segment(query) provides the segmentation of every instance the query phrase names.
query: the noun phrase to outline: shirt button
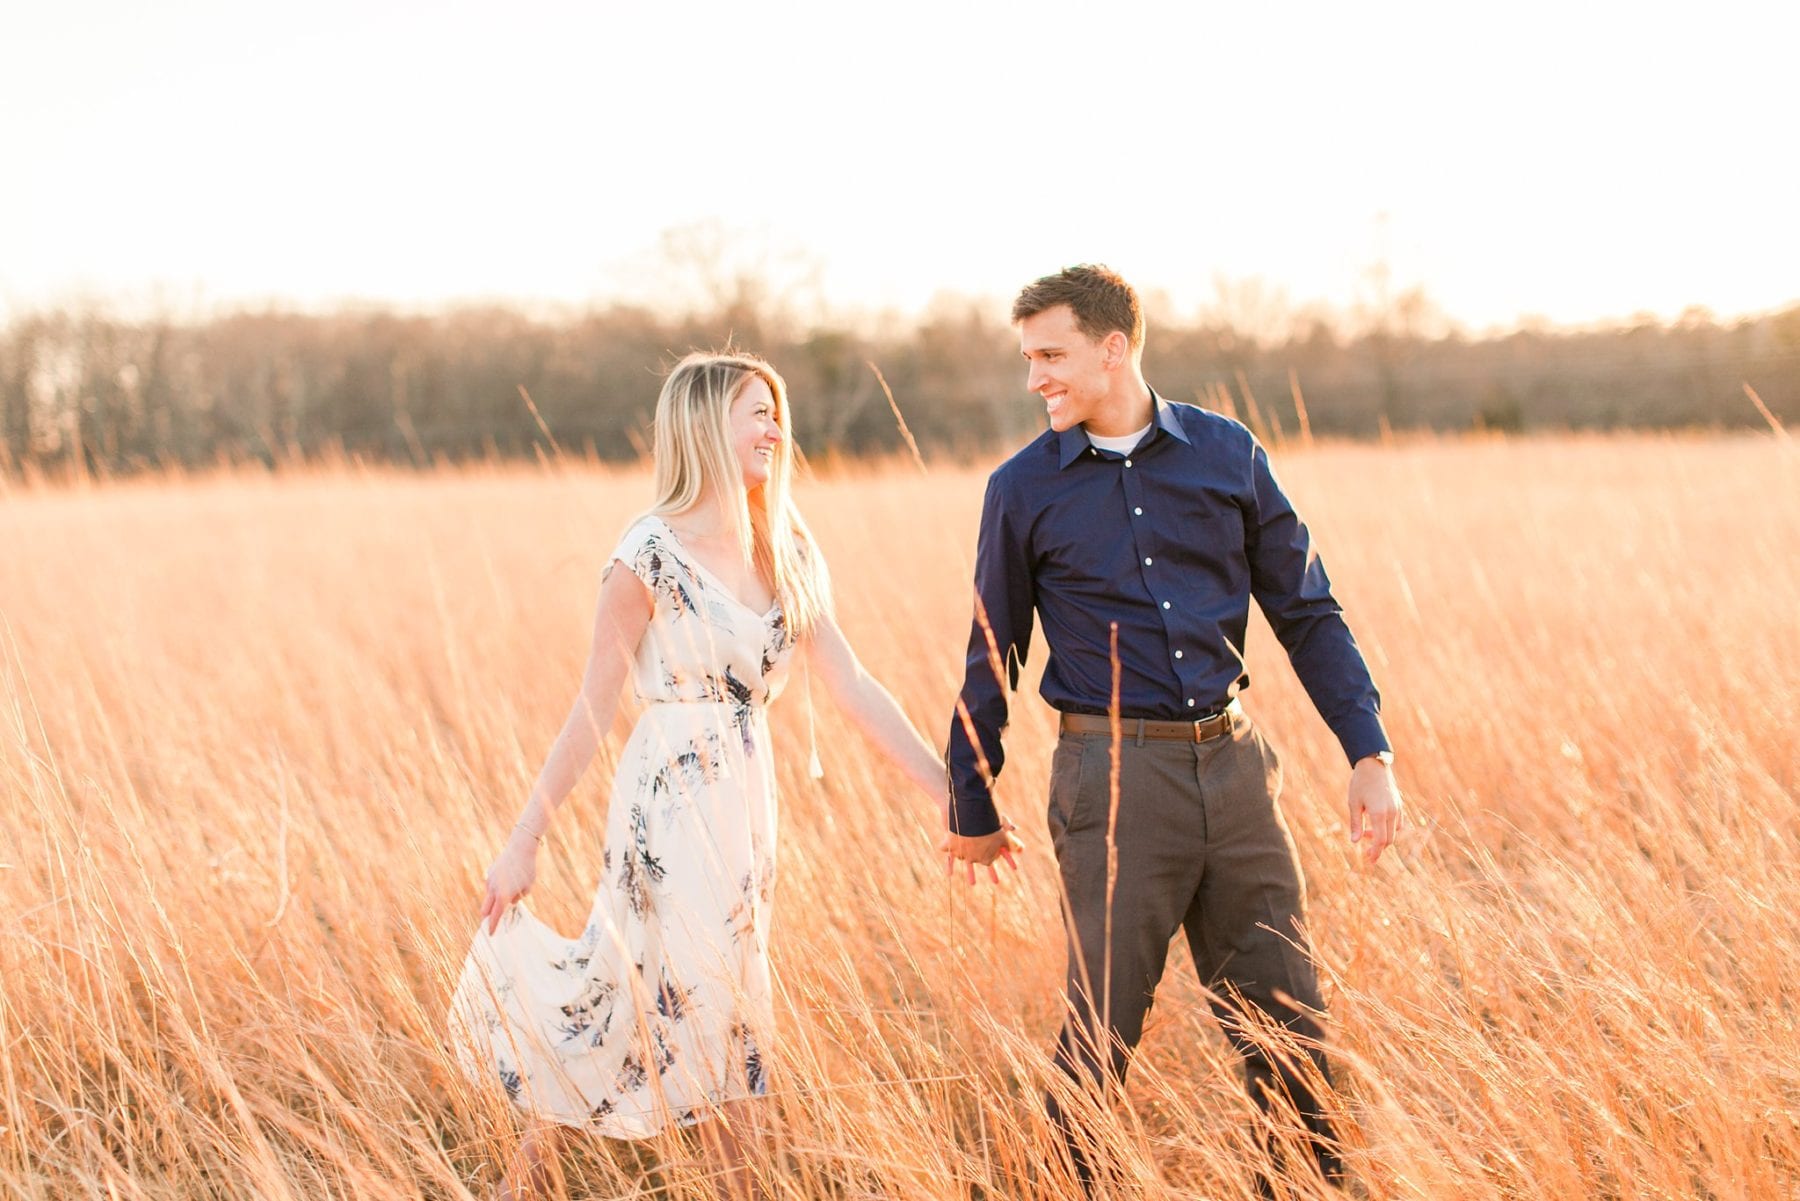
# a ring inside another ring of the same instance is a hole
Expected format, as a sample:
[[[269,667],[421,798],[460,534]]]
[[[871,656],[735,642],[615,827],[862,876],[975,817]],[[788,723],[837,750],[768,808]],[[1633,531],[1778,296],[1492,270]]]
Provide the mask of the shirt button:
[[[1139,515],[1140,517],[1143,513],[1143,509],[1140,507],[1134,507],[1133,511],[1134,515]]]
[[[1196,702],[1194,698],[1188,698],[1186,701],[1186,705],[1189,707],[1196,707]]]
[[[1174,657],[1177,659],[1182,659],[1184,656],[1184,652],[1178,649],[1174,653]]]
[[[1147,556],[1144,560],[1144,565],[1149,566],[1153,564],[1153,558]]]
[[[1133,467],[1133,463],[1131,459],[1127,458],[1124,462],[1124,466],[1127,468]]]
[[[1166,610],[1170,609],[1171,603],[1165,600],[1162,604],[1162,608]]]

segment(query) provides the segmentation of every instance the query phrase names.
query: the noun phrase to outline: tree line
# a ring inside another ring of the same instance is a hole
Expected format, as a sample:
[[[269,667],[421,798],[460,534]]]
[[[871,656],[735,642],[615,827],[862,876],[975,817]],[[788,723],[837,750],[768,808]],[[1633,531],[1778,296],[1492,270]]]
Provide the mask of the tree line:
[[[789,382],[797,436],[812,456],[889,454],[903,448],[894,405],[922,448],[971,456],[1021,442],[1042,426],[1041,405],[1026,393],[1014,335],[997,306],[942,301],[922,317],[893,324],[769,321],[747,302],[679,316],[624,304],[552,318],[494,306],[415,316],[392,311],[243,312],[184,322],[65,311],[30,313],[0,330],[0,472],[119,472],[230,461],[293,461],[340,454],[413,464],[563,451],[622,461],[642,454],[662,370],[686,349],[734,344],[766,354]],[[1800,305],[1774,314],[1727,323],[1696,313],[1675,322],[1592,330],[1525,329],[1486,338],[1420,332],[1405,320],[1375,320],[1351,335],[1325,319],[1292,324],[1278,336],[1247,332],[1228,319],[1153,320],[1144,358],[1147,378],[1166,396],[1230,412],[1274,440],[1301,433],[1367,438],[1388,431],[1729,428],[1800,418]]]

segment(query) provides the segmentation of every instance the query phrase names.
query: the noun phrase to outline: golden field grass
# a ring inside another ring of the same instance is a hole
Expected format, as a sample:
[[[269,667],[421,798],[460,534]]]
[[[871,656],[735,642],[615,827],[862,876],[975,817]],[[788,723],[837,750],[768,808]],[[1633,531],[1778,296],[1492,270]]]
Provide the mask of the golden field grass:
[[[0,506],[0,1195],[28,1198],[454,1198],[483,1193],[516,1128],[504,1102],[461,1084],[440,1041],[444,1004],[472,927],[480,882],[574,693],[603,556],[649,494],[646,475],[575,465],[401,474],[350,467],[9,491]],[[1357,870],[1341,831],[1345,763],[1258,619],[1247,705],[1284,755],[1287,814],[1301,852],[1361,1192],[1391,1198],[1786,1198],[1800,1193],[1800,457],[1769,439],[1564,439],[1318,447],[1277,453],[1277,467],[1311,526],[1383,693],[1404,789],[1429,830],[1371,872]],[[937,818],[818,696],[824,781],[807,778],[798,680],[774,709],[784,807],[775,939],[782,1035],[767,1118],[781,1198],[1048,1198],[1061,1195],[1036,1167],[1047,1134],[1036,1104],[1058,1015],[1063,950],[1043,812],[1052,723],[1033,689],[1019,694],[1000,797],[1029,843],[1021,874],[1000,888],[951,886],[930,849]],[[850,641],[933,740],[941,743],[960,672],[982,469],[896,467],[809,479],[800,498],[829,556]],[[1153,1197],[1247,1197],[1251,1111],[1181,949],[1176,950],[1111,1140],[1121,1171]],[[592,1142],[563,1158],[570,1197],[709,1196],[691,1139],[638,1147]],[[556,818],[533,907],[572,933],[596,881],[610,763],[599,763]]]

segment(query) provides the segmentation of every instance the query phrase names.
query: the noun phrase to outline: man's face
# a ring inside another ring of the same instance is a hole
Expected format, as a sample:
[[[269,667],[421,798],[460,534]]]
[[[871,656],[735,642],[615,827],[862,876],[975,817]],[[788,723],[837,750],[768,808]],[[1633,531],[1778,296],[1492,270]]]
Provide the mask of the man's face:
[[[1073,311],[1067,304],[1054,306],[1021,320],[1019,327],[1022,353],[1028,363],[1027,389],[1043,397],[1052,430],[1062,432],[1089,419],[1107,395],[1112,384],[1108,340],[1094,341],[1079,328]]]

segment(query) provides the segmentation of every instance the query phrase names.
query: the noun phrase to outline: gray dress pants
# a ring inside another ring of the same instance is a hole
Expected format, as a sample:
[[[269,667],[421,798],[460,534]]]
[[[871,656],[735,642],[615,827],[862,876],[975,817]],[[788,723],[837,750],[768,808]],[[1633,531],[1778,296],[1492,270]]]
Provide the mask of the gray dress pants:
[[[1102,1087],[1123,1079],[1131,1050],[1137,1045],[1175,933],[1185,932],[1202,983],[1217,996],[1212,1009],[1245,1063],[1246,1086],[1259,1106],[1292,1105],[1304,1129],[1295,1132],[1329,1180],[1341,1174],[1330,1127],[1303,1066],[1329,1079],[1314,1015],[1322,1003],[1308,945],[1296,925],[1303,909],[1304,883],[1279,805],[1281,774],[1276,755],[1249,719],[1239,718],[1232,733],[1201,743],[1134,738],[1132,720],[1122,722],[1115,835],[1117,863],[1108,954],[1107,891],[1112,740],[1109,734],[1063,734],[1052,760],[1048,821],[1066,898],[1065,924],[1069,938],[1068,1017],[1057,1048],[1057,1062],[1069,1075]],[[1093,1171],[1079,1136],[1051,1097],[1049,1111],[1065,1134],[1074,1166],[1085,1184]],[[1269,1020],[1300,1038],[1286,1040]],[[1286,1047],[1270,1048],[1270,1033]]]

